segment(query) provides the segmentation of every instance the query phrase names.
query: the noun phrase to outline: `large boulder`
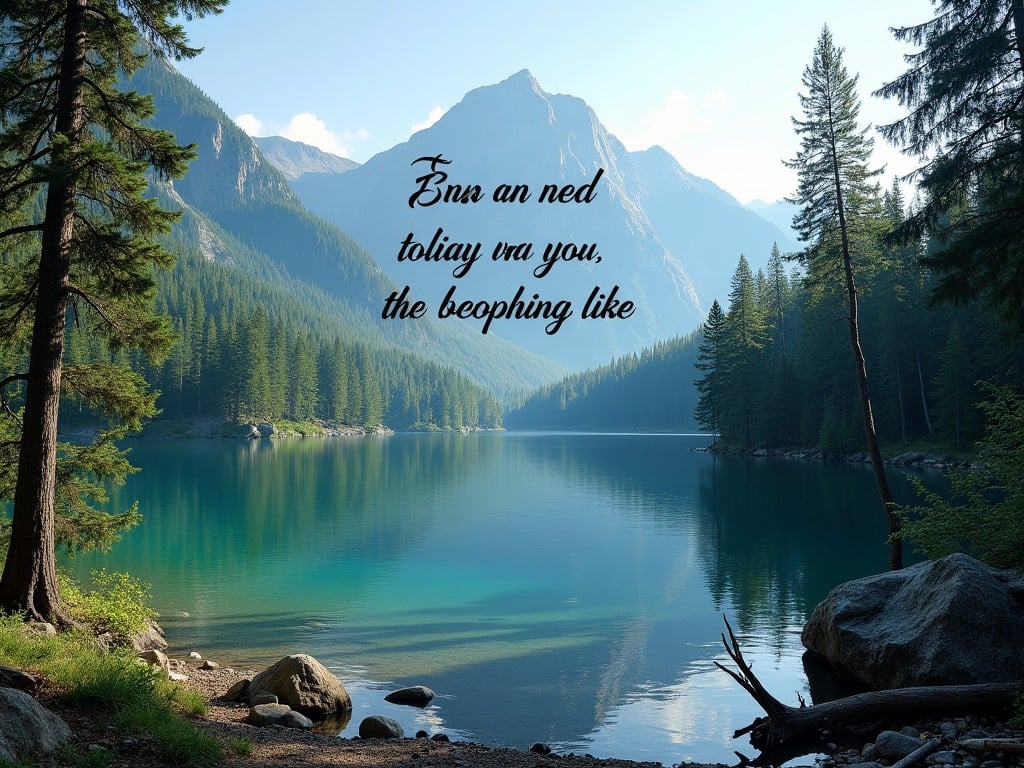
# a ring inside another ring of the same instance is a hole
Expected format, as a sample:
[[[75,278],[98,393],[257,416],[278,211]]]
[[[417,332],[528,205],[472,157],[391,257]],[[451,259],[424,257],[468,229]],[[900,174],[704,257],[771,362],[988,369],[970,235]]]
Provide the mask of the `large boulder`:
[[[33,697],[22,691],[12,688],[0,688],[0,759],[15,764],[31,755],[52,752],[67,743],[71,734],[69,728],[60,717],[41,706]]]
[[[815,608],[801,635],[804,646],[839,670],[876,689],[931,685],[1013,681],[1024,678],[1024,575],[1014,571],[999,571],[963,554],[957,554],[839,585]]]
[[[341,681],[314,658],[306,654],[296,654],[284,658],[253,678],[248,688],[249,692],[266,692],[277,696],[280,703],[313,718],[319,718],[332,713],[351,709],[351,698]]]

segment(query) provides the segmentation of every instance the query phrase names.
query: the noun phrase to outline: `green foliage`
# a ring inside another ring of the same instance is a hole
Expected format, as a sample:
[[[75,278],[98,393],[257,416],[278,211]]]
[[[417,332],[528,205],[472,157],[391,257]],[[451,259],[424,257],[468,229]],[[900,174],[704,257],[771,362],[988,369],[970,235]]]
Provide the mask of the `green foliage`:
[[[519,429],[546,429],[691,431],[697,426],[694,418],[695,392],[687,385],[698,353],[699,332],[694,332],[617,359],[608,365],[570,375],[531,394],[506,415],[507,426]]]
[[[133,634],[145,628],[148,622],[156,617],[156,613],[148,607],[149,587],[126,573],[109,573],[102,569],[90,572],[94,588],[85,592],[62,572],[59,577],[62,595],[73,616],[88,625],[97,633],[110,632],[124,641]]]
[[[21,616],[0,616],[0,663],[28,669],[43,675],[62,691],[64,699],[105,718],[110,718],[118,732],[124,735],[146,733],[153,735],[163,761],[174,765],[204,768],[217,764],[221,755],[220,742],[203,733],[184,717],[204,713],[205,704],[198,693],[184,691],[156,668],[139,664],[133,653],[123,649],[104,653],[97,648],[93,633],[76,630],[67,631],[53,637],[26,632]],[[101,758],[64,752],[63,757],[69,765],[94,767]]]
[[[253,745],[252,740],[247,738],[231,739],[228,744],[231,751],[240,756],[246,756],[251,753]]]
[[[987,418],[987,434],[978,444],[982,466],[973,470],[957,472],[950,476],[951,493],[947,496],[926,489],[919,484],[918,489],[924,498],[924,504],[900,508],[906,537],[914,542],[931,558],[958,551],[966,552],[997,567],[1024,567],[1024,400],[1007,388],[997,388],[980,406]]]
[[[82,753],[69,745],[59,749],[55,755],[57,762],[70,768],[106,768],[116,759],[117,753],[104,747],[93,748],[92,745]]]
[[[1020,142],[1024,125],[1022,35],[1024,31],[1024,6],[999,0],[937,0],[934,18],[921,24],[892,30],[897,39],[919,47],[907,57],[908,71],[879,89],[878,94],[896,100],[908,110],[905,117],[880,129],[886,137],[920,162],[916,177],[924,200],[899,228],[897,235],[914,243],[927,236],[931,248],[924,261],[941,276],[932,289],[933,300],[963,303],[983,297],[1017,333],[1024,332],[1024,258],[1024,143]]]

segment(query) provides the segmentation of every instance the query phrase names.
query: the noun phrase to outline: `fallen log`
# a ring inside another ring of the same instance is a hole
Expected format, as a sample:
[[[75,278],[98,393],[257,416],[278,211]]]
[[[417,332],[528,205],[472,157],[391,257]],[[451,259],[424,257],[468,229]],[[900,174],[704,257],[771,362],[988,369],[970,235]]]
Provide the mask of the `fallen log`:
[[[981,752],[999,752],[1019,754],[1024,753],[1024,744],[1018,740],[1014,739],[982,738],[975,738],[973,739],[963,739],[958,742],[958,746],[967,750]]]
[[[789,746],[815,736],[824,728],[831,729],[833,740],[836,734],[856,725],[884,720],[904,721],[921,716],[952,715],[1003,709],[1011,706],[1016,695],[1024,693],[1024,681],[967,685],[919,687],[873,691],[811,706],[792,707],[781,703],[764,688],[745,659],[730,624],[725,620],[729,638],[721,635],[727,653],[738,669],[732,670],[717,662],[716,666],[727,673],[753,697],[767,715],[757,718],[750,724],[734,732],[734,738],[749,734],[751,744],[763,753],[785,751]]]

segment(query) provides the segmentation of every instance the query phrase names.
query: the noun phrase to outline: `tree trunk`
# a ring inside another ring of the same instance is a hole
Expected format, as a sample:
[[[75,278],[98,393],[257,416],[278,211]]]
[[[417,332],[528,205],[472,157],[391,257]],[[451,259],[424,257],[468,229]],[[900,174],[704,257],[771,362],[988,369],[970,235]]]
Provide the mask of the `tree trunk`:
[[[788,747],[805,748],[806,740],[819,738],[821,729],[828,727],[830,740],[855,726],[890,720],[903,721],[921,716],[953,715],[1008,708],[1024,690],[1024,681],[968,685],[932,686],[873,691],[811,706],[790,707],[780,702],[766,690],[744,658],[732,629],[726,619],[729,640],[722,636],[727,653],[738,669],[733,671],[715,661],[717,667],[728,674],[743,687],[766,712],[766,717],[757,718],[750,724],[734,732],[734,739],[750,733],[750,743],[764,754],[754,763],[781,764],[780,755],[786,755]]]
[[[919,389],[922,406],[923,415],[929,436],[934,436],[934,429],[930,417],[925,388],[919,350],[916,353],[916,362],[919,381]]]
[[[29,617],[65,625],[73,623],[62,603],[57,582],[55,560],[55,498],[58,418],[76,191],[73,180],[62,182],[52,181],[47,187],[44,227],[42,233],[37,290],[22,435],[15,491],[10,545],[0,583],[0,607],[8,611],[24,611]],[[80,146],[83,123],[82,79],[86,50],[85,9],[87,0],[69,0],[66,13],[64,46],[61,64],[55,130],[68,139],[67,147],[56,152],[52,162],[70,161],[74,165],[74,155]]]
[[[894,511],[894,501],[888,484],[877,438],[868,385],[866,362],[859,336],[859,310],[857,289],[853,272],[848,229],[837,152],[833,140],[832,151],[833,169],[842,247],[842,257],[848,300],[848,310],[849,338],[854,357],[866,441],[878,493],[887,518],[889,537],[889,570],[897,570],[903,567],[901,532],[901,521]]]

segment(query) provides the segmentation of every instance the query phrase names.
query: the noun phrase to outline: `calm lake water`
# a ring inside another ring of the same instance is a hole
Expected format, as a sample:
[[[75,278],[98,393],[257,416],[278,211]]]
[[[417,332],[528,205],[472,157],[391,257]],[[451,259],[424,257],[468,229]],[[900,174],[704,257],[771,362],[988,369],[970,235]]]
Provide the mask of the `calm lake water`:
[[[149,583],[174,653],[191,651],[234,666],[269,664],[288,653],[309,652],[337,673],[353,695],[354,716],[342,736],[354,735],[363,716],[382,713],[400,720],[409,736],[420,728],[461,739],[526,748],[540,740],[560,751],[677,763],[684,760],[735,762],[733,748],[751,754],[749,744],[731,735],[761,712],[713,662],[727,660],[718,639],[727,615],[766,687],[788,704],[808,690],[798,633],[810,610],[837,582],[886,569],[885,525],[868,467],[714,456],[692,450],[710,441],[696,436],[483,433],[468,435],[400,435],[355,439],[135,441],[131,458],[142,470],[114,495],[118,504],[138,499],[146,521],[105,556],[80,556],[69,564],[80,576],[97,567],[128,571]],[[386,691],[413,683],[431,686],[439,695],[425,711],[384,703]],[[903,480],[896,480],[897,495],[910,493]]]

